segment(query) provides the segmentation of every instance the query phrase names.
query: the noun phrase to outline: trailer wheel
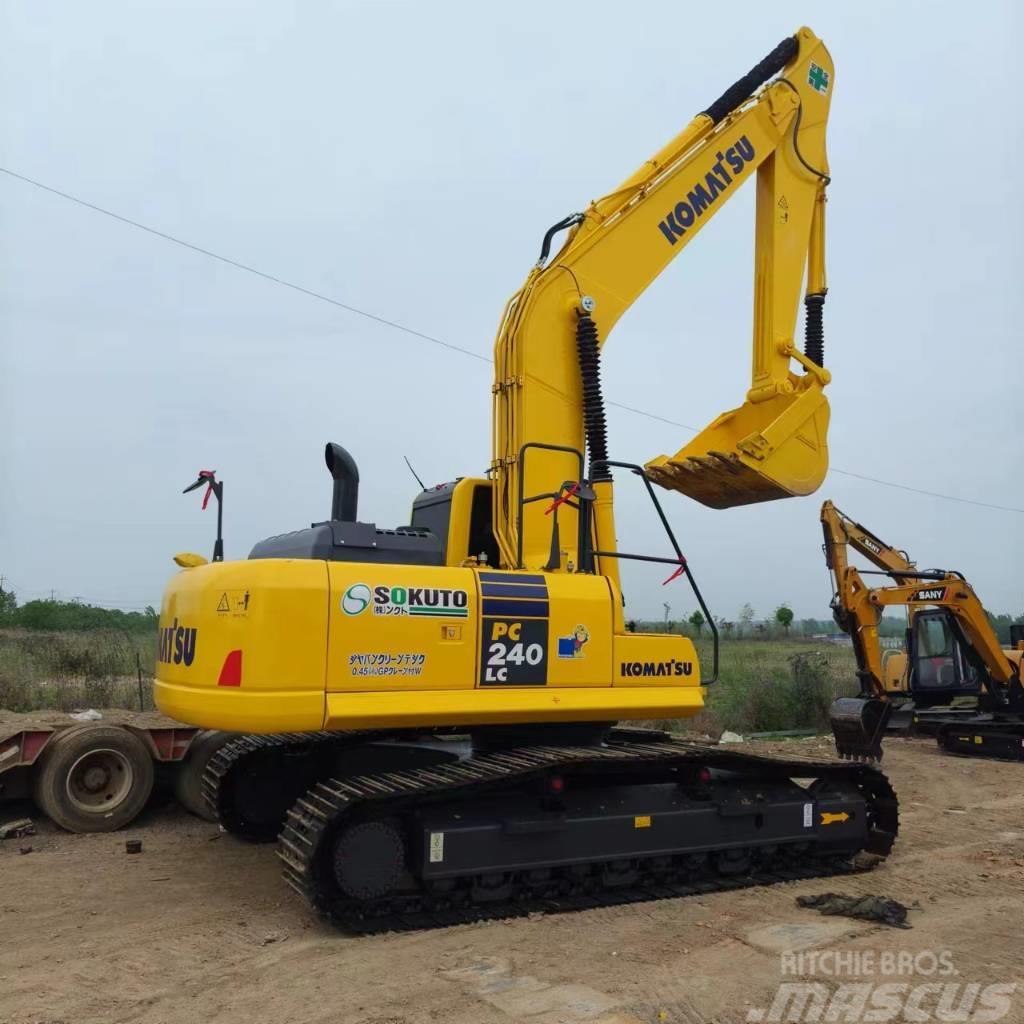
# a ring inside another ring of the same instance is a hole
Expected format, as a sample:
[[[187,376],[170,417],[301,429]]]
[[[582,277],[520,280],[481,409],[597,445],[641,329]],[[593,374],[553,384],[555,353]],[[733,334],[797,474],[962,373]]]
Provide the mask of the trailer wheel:
[[[237,737],[237,733],[212,730],[204,730],[197,735],[190,745],[185,758],[177,768],[174,786],[175,795],[179,804],[191,813],[207,821],[217,821],[217,815],[204,797],[202,789],[202,778],[211,757],[226,743]]]
[[[128,730],[114,726],[88,726],[68,730],[57,735],[46,748],[36,769],[33,784],[33,796],[36,804],[51,820],[68,831],[80,833],[114,831],[128,825],[145,806],[153,788],[154,770],[150,754],[143,742]]]

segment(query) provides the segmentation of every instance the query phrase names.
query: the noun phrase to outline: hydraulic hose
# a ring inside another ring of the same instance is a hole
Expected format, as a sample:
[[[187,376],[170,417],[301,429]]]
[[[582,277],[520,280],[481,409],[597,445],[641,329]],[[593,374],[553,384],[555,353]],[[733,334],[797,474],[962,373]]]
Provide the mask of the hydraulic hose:
[[[762,85],[779,72],[798,54],[799,46],[797,38],[793,36],[784,39],[763,59],[745,75],[728,88],[722,95],[703,112],[716,125],[758,89]]]

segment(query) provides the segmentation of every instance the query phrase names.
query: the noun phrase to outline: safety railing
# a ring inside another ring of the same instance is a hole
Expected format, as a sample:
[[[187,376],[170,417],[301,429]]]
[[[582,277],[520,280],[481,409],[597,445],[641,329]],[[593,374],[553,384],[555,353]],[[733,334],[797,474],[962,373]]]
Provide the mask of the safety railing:
[[[593,495],[588,499],[582,491],[589,486],[583,477],[584,457],[580,450],[570,447],[537,442],[529,442],[521,447],[518,458],[517,529],[517,568],[523,569],[523,513],[526,505],[543,500],[565,503],[578,510],[579,530],[577,571],[592,572],[595,558],[612,558],[676,566],[675,571],[664,583],[670,582],[682,574],[687,578],[699,608],[710,628],[713,642],[712,675],[701,683],[706,686],[717,681],[719,672],[720,638],[718,628],[682,551],[649,479],[641,465],[612,460],[598,460],[591,465],[591,473],[596,467],[624,469],[641,478],[675,554],[675,558],[601,549],[593,534],[593,519],[589,508]],[[575,457],[578,472],[575,491],[566,494],[565,484],[558,491],[524,495],[526,453],[533,449],[566,453]]]

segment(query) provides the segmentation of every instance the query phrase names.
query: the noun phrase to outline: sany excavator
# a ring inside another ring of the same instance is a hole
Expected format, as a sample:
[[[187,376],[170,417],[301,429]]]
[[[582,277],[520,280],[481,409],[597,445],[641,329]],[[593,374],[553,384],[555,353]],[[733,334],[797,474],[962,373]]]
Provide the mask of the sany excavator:
[[[907,584],[922,578],[930,578],[938,569],[922,575],[906,550],[897,549],[845,514],[829,500],[821,508],[821,521],[825,540],[823,548],[833,584],[832,613],[839,628],[855,637],[855,653],[868,652],[856,671],[862,690],[880,686],[892,708],[886,713],[885,733],[911,732],[920,724],[927,708],[943,708],[939,714],[926,714],[930,723],[974,713],[975,707],[954,711],[949,701],[977,696],[981,688],[976,676],[958,649],[955,659],[944,665],[941,675],[926,668],[913,675],[907,653],[910,643],[900,649],[882,648],[879,630],[880,620],[857,623],[855,602],[862,595],[863,575],[882,574],[898,584]],[[935,615],[928,605],[912,603],[906,606],[909,638],[913,636],[913,620],[918,615]],[[847,549],[854,551],[875,566],[876,570],[850,570]],[[916,699],[911,692],[912,678],[917,685]]]
[[[214,756],[205,777],[206,795],[228,831],[253,839],[278,838],[286,879],[310,904],[357,931],[426,925],[540,909],[569,908],[846,871],[857,853],[888,854],[897,832],[896,797],[877,767],[839,762],[772,759],[683,741],[660,732],[615,727],[620,720],[689,718],[700,710],[718,667],[705,676],[689,638],[627,631],[618,568],[621,558],[664,563],[687,581],[713,624],[651,484],[656,483],[720,508],[814,492],[827,469],[828,373],[823,367],[825,136],[834,69],[824,44],[806,27],[782,43],[614,191],[546,232],[539,261],[503,313],[495,349],[492,465],[486,478],[465,477],[418,494],[409,526],[387,531],[357,519],[358,470],[346,450],[329,444],[325,455],[334,483],[331,521],[259,542],[246,560],[214,561],[184,554],[163,599],[156,699],[162,711],[185,722],[248,734]],[[753,382],[743,405],[719,418],[682,451],[639,466],[609,456],[599,370],[601,347],[621,314],[751,177],[756,177]],[[645,487],[668,534],[669,556],[619,550],[613,516],[613,471]],[[807,347],[794,347],[794,328],[806,270]],[[556,255],[552,240],[569,230]]]
[[[860,692],[857,698],[839,698],[832,706],[831,719],[838,752],[844,757],[880,759],[881,740],[894,708],[911,700],[914,712],[928,717],[942,748],[953,753],[1024,761],[1024,691],[1021,684],[1024,632],[1011,638],[1015,649],[1004,651],[977,595],[961,574],[950,570],[919,571],[906,553],[896,550],[826,500],[821,509],[825,556],[835,589],[832,605],[836,623],[853,638]],[[886,660],[877,629],[886,608],[905,607],[908,617],[906,653]],[[893,583],[873,588],[864,581],[866,572],[849,564],[848,546],[872,561]],[[974,698],[973,707],[965,710],[952,707],[957,698]]]

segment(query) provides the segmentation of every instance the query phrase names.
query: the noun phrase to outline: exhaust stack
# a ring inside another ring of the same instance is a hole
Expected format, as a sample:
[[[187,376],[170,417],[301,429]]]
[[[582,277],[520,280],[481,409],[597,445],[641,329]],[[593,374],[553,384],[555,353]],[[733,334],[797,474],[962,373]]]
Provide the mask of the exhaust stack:
[[[328,443],[325,448],[325,460],[327,467],[333,478],[333,487],[331,513],[331,520],[349,522],[357,522],[359,475],[355,460],[343,447],[335,443]]]

